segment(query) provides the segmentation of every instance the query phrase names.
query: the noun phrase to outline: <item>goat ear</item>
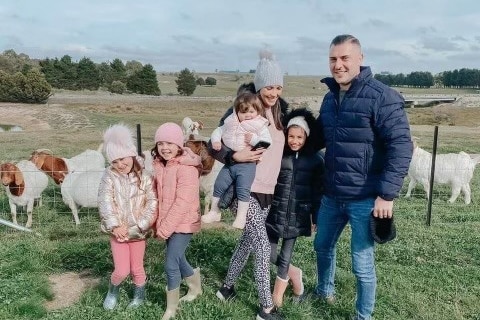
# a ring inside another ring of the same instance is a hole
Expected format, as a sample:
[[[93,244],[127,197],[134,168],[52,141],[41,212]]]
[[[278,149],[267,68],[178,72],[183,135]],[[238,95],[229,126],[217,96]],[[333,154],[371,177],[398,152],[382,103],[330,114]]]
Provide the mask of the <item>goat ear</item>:
[[[45,155],[41,156],[40,156],[37,154],[33,156],[31,160],[35,165],[38,169],[42,168],[43,165],[45,160]]]
[[[14,171],[15,180],[15,184],[17,185],[21,185],[24,181],[23,175],[19,169],[16,169],[15,173]]]
[[[199,125],[199,129],[203,129],[204,125],[203,122],[199,121],[198,120]]]

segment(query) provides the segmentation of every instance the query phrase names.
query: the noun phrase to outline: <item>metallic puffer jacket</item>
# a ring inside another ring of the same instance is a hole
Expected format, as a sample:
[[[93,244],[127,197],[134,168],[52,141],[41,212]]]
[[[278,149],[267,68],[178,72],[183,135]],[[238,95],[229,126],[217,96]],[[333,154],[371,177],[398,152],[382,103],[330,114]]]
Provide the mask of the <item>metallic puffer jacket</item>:
[[[127,225],[129,230],[129,240],[133,240],[144,239],[150,233],[158,213],[158,202],[152,184],[152,176],[143,171],[139,188],[137,184],[138,179],[134,173],[126,175],[119,174],[110,167],[106,168],[99,187],[98,198],[99,211],[101,220],[101,228],[103,232],[111,234],[114,228],[123,225]]]

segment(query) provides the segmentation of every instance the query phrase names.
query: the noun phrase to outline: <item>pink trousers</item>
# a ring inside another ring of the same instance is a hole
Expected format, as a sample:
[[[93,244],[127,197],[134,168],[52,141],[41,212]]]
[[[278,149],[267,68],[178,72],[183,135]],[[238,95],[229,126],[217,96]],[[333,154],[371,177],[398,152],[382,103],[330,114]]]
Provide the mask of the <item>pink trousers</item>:
[[[120,285],[131,273],[133,282],[137,286],[143,286],[146,281],[146,275],[144,267],[144,257],[146,246],[146,241],[144,240],[129,242],[118,242],[115,237],[110,237],[110,242],[114,265],[114,270],[111,276],[111,283],[114,285]]]

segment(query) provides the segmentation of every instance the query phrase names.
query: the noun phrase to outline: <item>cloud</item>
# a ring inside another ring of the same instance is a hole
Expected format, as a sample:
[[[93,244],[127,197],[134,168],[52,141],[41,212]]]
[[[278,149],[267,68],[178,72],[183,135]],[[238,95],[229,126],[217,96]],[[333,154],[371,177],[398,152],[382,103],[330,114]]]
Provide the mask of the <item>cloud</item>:
[[[391,27],[391,23],[389,23],[379,19],[369,19],[363,24],[367,27],[380,28],[386,28]]]
[[[443,51],[445,52],[456,51],[460,50],[460,46],[455,42],[446,37],[426,37],[419,40],[420,47],[428,50],[437,51],[435,52]]]
[[[155,0],[130,1],[122,0],[83,0],[75,4],[62,0],[49,0],[47,5],[40,1],[3,1],[0,5],[0,46],[5,49],[13,49],[34,58],[59,57],[68,54],[77,60],[86,55],[96,62],[111,61],[115,58],[151,63],[158,71],[178,71],[186,66],[204,72],[218,69],[247,71],[256,67],[259,49],[266,47],[275,52],[284,70],[294,74],[328,74],[328,49],[331,39],[338,34],[350,33],[358,37],[366,54],[366,62],[377,68],[387,71],[407,73],[431,68],[431,72],[461,67],[468,62],[450,58],[464,53],[465,57],[480,56],[480,13],[472,9],[470,0],[436,0],[434,5],[416,0],[362,1],[340,0],[334,5],[315,0],[299,0],[295,2],[287,0],[248,0],[230,5],[223,0],[196,1],[192,0],[161,1]],[[478,57],[467,64],[480,66]]]

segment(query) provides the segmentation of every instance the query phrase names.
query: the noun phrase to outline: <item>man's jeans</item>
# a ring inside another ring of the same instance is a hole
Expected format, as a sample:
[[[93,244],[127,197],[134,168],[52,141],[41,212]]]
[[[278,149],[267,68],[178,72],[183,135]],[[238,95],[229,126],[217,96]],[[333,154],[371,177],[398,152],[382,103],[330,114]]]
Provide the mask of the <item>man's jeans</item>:
[[[374,261],[374,241],[369,229],[369,222],[371,211],[374,206],[374,198],[352,201],[339,201],[324,195],[317,218],[317,231],[314,242],[314,246],[317,256],[317,275],[318,283],[314,292],[321,297],[329,297],[335,294],[334,282],[336,258],[336,244],[341,233],[349,221],[352,233],[351,238],[351,245],[352,267],[356,280],[357,295],[356,300],[356,319],[370,319],[374,308],[376,285],[376,277]]]

